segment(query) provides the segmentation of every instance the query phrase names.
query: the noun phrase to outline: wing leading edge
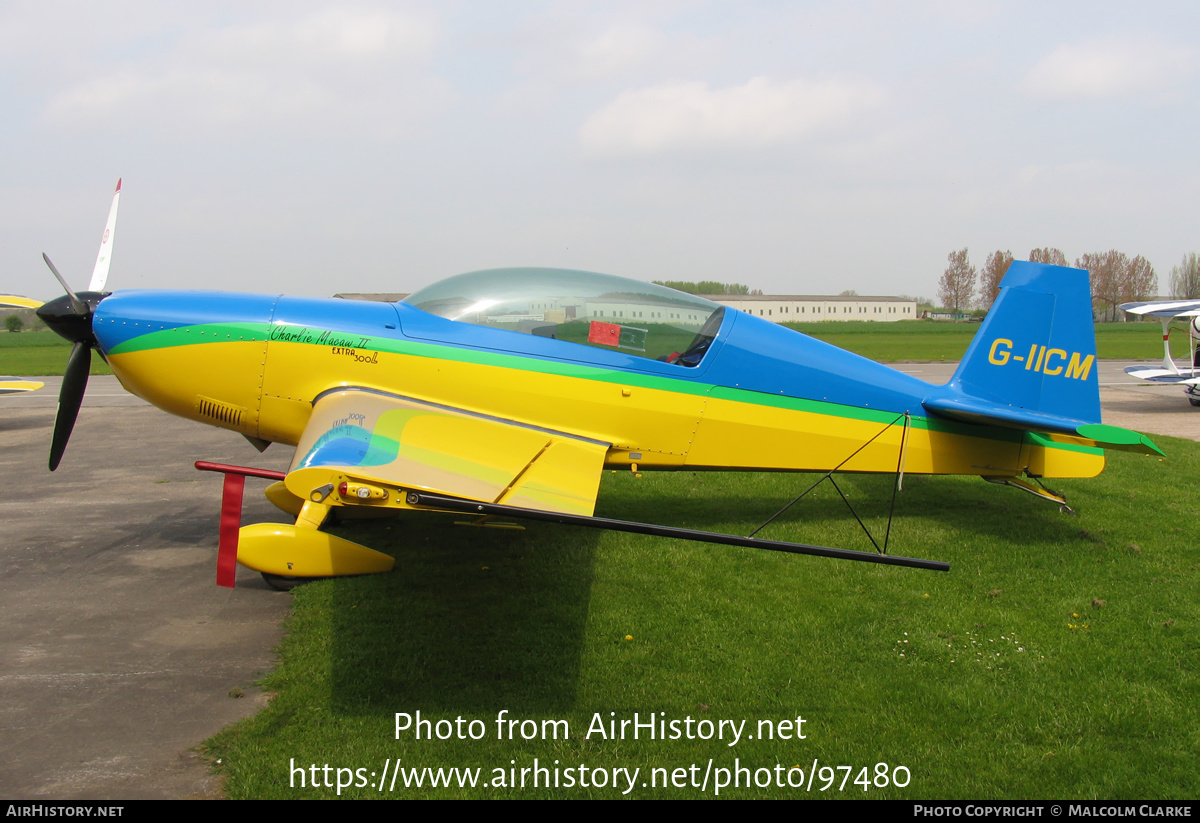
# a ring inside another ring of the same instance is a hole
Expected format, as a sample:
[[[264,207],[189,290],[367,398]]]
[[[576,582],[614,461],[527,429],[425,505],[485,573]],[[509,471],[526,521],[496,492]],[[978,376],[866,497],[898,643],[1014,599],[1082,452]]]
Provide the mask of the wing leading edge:
[[[44,383],[36,381],[31,381],[16,377],[0,377],[0,395],[35,391],[43,387]]]

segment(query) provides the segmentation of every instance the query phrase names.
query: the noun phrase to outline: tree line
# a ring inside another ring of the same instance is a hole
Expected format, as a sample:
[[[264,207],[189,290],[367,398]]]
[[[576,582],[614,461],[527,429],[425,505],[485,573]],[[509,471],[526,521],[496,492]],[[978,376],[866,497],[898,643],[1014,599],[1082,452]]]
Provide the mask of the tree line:
[[[1149,261],[1140,255],[1131,258],[1125,253],[1115,250],[1084,254],[1075,261],[1074,266],[1089,271],[1094,312],[1105,321],[1117,319],[1121,316],[1120,303],[1151,299],[1158,293],[1158,277]],[[967,247],[948,254],[948,265],[939,283],[938,297],[943,307],[957,314],[977,307],[986,310],[992,305],[998,293],[1000,282],[1013,260],[1012,252],[997,250],[987,257],[982,269],[978,271],[970,262]],[[1172,297],[1200,299],[1200,257],[1195,252],[1185,255],[1181,264],[1172,268],[1169,281]],[[1062,266],[1071,266],[1060,249],[1047,247],[1031,250],[1028,259],[1033,262]]]
[[[762,294],[761,290],[751,291],[747,285],[736,283],[723,283],[716,281],[666,281],[654,280],[653,283],[694,295],[737,295]]]

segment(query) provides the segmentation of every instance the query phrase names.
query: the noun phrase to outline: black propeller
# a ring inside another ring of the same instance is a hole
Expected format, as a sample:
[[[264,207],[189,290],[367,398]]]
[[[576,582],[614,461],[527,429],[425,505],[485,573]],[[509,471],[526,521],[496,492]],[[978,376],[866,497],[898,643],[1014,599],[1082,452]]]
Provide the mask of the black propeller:
[[[52,472],[58,467],[77,418],[89,375],[92,349],[98,345],[92,330],[92,319],[95,307],[109,293],[92,291],[77,293],[72,292],[49,258],[43,253],[44,259],[68,293],[37,308],[37,315],[61,337],[74,343],[63,378],[48,467]]]
[[[37,315],[53,330],[63,338],[74,343],[63,378],[48,467],[52,472],[57,468],[64,452],[78,414],[90,371],[91,351],[99,345],[91,327],[94,311],[100,301],[110,293],[104,291],[111,263],[121,185],[119,178],[113,197],[88,291],[74,293],[47,255],[43,252],[43,258],[67,294],[37,308]]]

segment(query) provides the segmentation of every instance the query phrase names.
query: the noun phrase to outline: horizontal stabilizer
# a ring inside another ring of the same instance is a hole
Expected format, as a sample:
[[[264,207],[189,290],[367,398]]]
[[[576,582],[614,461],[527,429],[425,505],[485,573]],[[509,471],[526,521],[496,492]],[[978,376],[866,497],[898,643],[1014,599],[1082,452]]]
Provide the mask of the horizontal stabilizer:
[[[1200,316],[1200,301],[1194,300],[1180,300],[1176,301],[1160,301],[1134,302],[1121,304],[1120,308],[1130,314],[1162,318],[1187,317],[1193,317]]]
[[[1099,423],[1090,423],[1017,407],[996,404],[977,398],[960,396],[925,400],[923,405],[929,410],[960,421],[1010,428],[1062,434],[1083,439],[1099,447],[1147,453],[1164,454],[1149,438],[1135,431]]]
[[[1077,429],[1078,436],[1090,440],[1103,447],[1149,454],[1166,455],[1146,435],[1130,430],[1105,424],[1085,424]]]

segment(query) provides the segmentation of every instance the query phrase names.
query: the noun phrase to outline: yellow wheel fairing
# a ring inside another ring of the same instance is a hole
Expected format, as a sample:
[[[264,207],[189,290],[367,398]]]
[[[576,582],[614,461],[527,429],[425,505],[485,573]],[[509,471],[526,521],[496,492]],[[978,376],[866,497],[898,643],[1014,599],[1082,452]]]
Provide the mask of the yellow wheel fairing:
[[[262,573],[294,577],[328,577],[388,572],[394,567],[394,558],[336,536],[313,529],[284,524],[254,524],[240,528],[237,556],[238,562],[251,569]]]

